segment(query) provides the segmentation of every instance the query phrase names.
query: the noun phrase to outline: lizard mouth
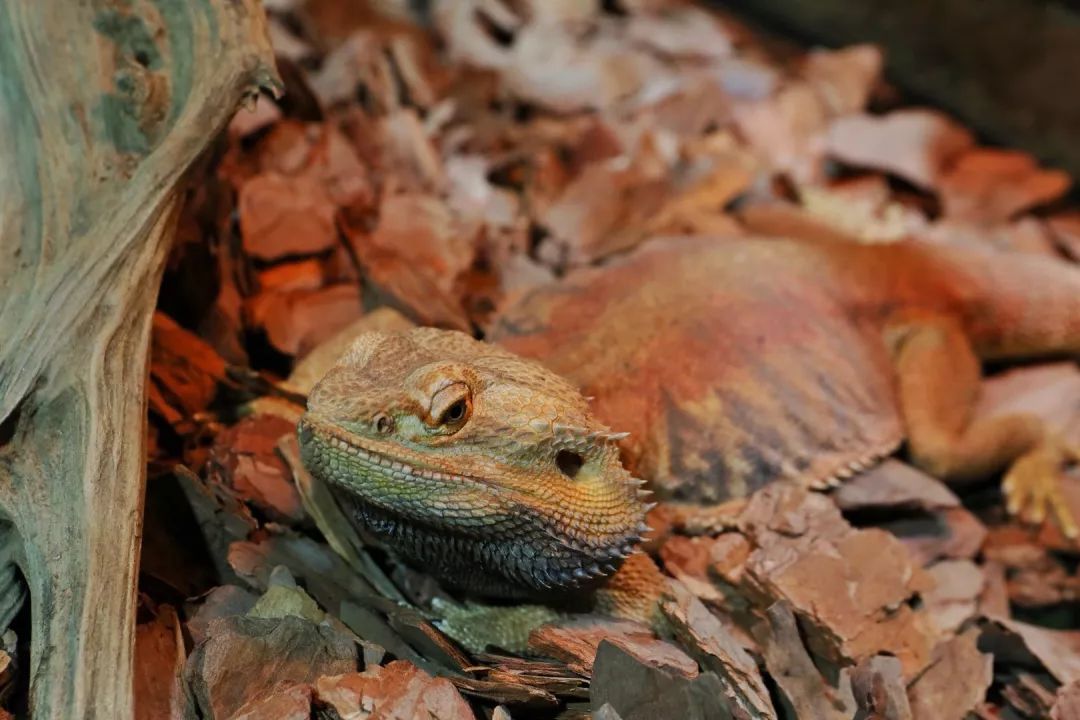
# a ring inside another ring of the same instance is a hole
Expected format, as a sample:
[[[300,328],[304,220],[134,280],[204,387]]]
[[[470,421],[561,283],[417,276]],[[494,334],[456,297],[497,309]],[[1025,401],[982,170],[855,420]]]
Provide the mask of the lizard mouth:
[[[319,446],[352,456],[361,464],[368,466],[370,470],[392,476],[408,477],[413,481],[452,482],[462,485],[472,484],[491,487],[491,481],[477,476],[446,472],[434,467],[425,465],[421,459],[416,457],[407,458],[394,452],[392,444],[372,440],[343,429],[333,423],[322,421],[305,414],[298,423],[298,436],[302,451],[306,448],[317,451]],[[359,477],[334,474],[324,479],[347,490],[351,489],[355,492],[361,492],[363,483],[358,482]],[[393,498],[388,498],[389,503],[393,504]]]
[[[562,507],[549,511],[549,505],[492,479],[448,472],[389,452],[388,444],[354,434],[334,424],[306,414],[297,425],[303,463],[312,475],[327,484],[352,522],[362,526],[403,559],[464,590],[490,596],[515,597],[586,588],[614,573],[640,540],[637,525],[607,537],[578,539],[563,532]]]

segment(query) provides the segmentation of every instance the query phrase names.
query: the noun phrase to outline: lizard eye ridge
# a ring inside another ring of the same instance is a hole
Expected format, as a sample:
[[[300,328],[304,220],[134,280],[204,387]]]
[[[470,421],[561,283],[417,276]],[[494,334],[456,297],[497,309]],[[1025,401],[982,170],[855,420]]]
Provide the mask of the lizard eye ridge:
[[[455,383],[439,390],[431,399],[429,414],[435,425],[446,430],[457,431],[469,418],[472,411],[472,397],[470,388],[465,383]]]

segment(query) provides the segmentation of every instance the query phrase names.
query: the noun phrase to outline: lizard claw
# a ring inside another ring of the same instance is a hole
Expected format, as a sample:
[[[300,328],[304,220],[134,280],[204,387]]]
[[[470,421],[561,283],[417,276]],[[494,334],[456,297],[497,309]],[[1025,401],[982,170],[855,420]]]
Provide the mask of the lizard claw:
[[[1025,522],[1037,525],[1043,524],[1051,513],[1065,536],[1070,539],[1080,538],[1080,529],[1062,491],[1060,476],[1062,466],[1076,451],[1054,441],[1048,441],[1017,459],[1007,473],[1002,484],[1002,488],[1006,501],[1006,510],[1011,515],[1017,516]]]

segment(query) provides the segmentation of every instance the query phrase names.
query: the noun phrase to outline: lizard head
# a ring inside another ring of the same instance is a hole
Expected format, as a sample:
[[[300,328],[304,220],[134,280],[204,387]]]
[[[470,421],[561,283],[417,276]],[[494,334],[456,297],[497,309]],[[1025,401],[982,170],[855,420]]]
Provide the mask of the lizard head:
[[[458,332],[421,327],[402,333],[363,334],[314,388],[298,428],[303,460],[310,473],[330,487],[348,516],[407,561],[459,587],[491,595],[516,596],[584,587],[614,572],[638,542],[645,527],[637,481],[622,467],[616,442],[620,437],[590,415],[586,401],[572,384],[535,363]]]

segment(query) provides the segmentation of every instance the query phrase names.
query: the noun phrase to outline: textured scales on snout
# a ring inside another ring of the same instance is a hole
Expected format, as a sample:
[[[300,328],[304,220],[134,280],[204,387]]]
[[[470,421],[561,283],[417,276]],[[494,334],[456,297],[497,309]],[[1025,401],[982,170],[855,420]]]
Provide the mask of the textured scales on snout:
[[[312,474],[329,485],[345,513],[407,561],[457,588],[487,596],[518,597],[586,587],[617,571],[646,530],[640,484],[620,463],[617,441],[622,438],[590,414],[587,402],[573,385],[538,364],[454,331],[419,328],[401,333],[369,333],[362,336],[314,388],[299,427],[303,460]]]

